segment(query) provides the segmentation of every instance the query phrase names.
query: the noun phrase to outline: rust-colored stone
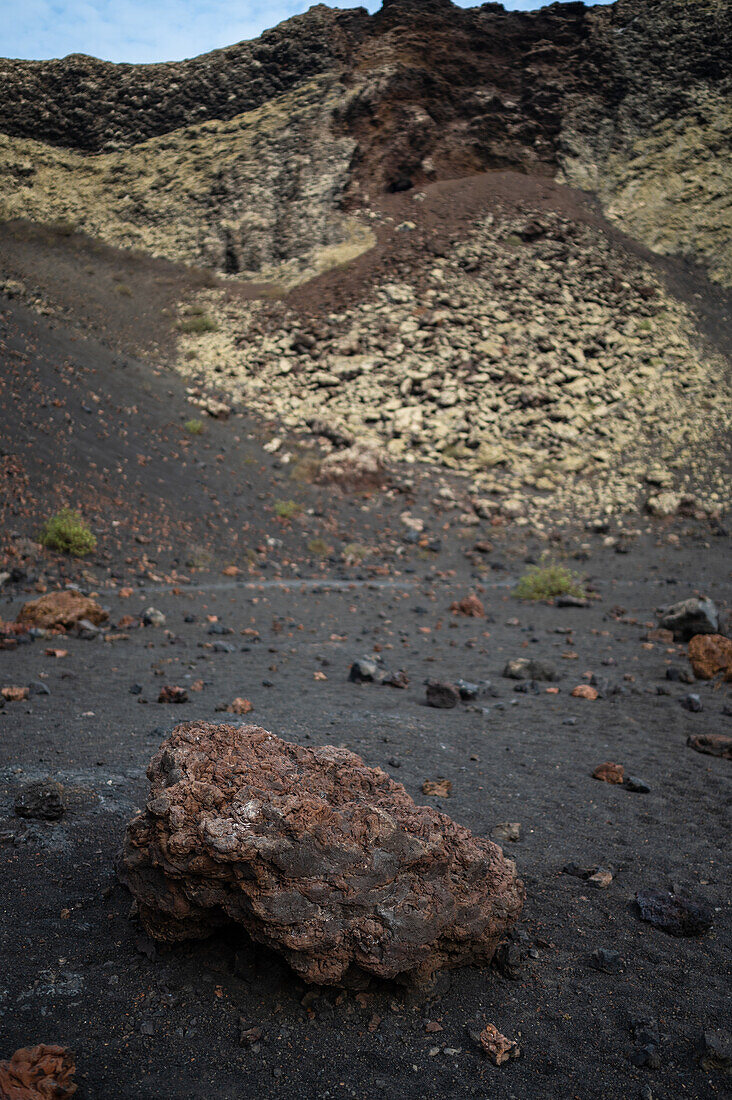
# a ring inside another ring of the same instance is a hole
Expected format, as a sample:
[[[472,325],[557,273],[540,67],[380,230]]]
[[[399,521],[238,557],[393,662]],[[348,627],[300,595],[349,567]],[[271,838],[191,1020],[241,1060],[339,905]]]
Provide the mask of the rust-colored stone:
[[[596,700],[599,694],[596,688],[588,684],[577,685],[571,692],[571,696],[577,698],[581,698],[592,701]]]
[[[452,789],[452,781],[444,779],[442,780],[424,780],[421,790],[424,795],[438,797],[450,797]]]
[[[595,768],[592,774],[594,778],[610,784],[622,784],[624,780],[624,766],[611,762],[607,762]]]
[[[73,1054],[62,1046],[40,1044],[32,1048],[21,1048],[14,1053],[9,1061],[0,1061],[0,1099],[5,1100],[67,1100],[77,1092],[77,1086],[73,1081],[75,1066]]]
[[[485,613],[484,606],[481,600],[473,593],[462,599],[451,604],[450,609],[454,614],[459,614],[468,617],[484,617]]]
[[[188,702],[188,694],[186,689],[182,687],[173,685],[164,685],[161,689],[158,698],[158,703],[165,704],[183,704]]]
[[[0,688],[0,694],[4,700],[11,702],[26,700],[29,696],[29,688],[25,686],[10,685]]]
[[[697,679],[709,680],[721,672],[724,681],[732,681],[732,640],[718,634],[699,634],[691,638],[688,645],[688,654],[694,674]]]
[[[697,752],[732,760],[732,737],[724,734],[698,734],[687,737],[687,745]]]
[[[499,1066],[511,1059],[519,1056],[520,1051],[518,1045],[500,1033],[494,1025],[488,1023],[479,1035],[480,1046],[495,1065]]]
[[[500,940],[521,913],[524,891],[514,866],[490,840],[478,838],[437,810],[415,805],[403,786],[346,749],[328,746],[312,749],[290,744],[256,726],[238,727],[197,722],[178,725],[147,768],[152,790],[145,809],[128,824],[119,874],[137,899],[142,924],[153,938],[170,942],[205,936],[227,922],[237,922],[253,939],[278,950],[307,982],[338,985],[363,971],[384,978],[423,979],[440,968],[489,963]]]
[[[47,629],[61,627],[67,628],[84,618],[94,625],[98,625],[107,620],[108,614],[96,601],[83,595],[78,591],[69,589],[49,593],[37,599],[24,604],[17,617],[17,622],[40,628]]]
[[[226,712],[238,715],[245,715],[253,710],[253,705],[250,700],[243,697],[236,697],[226,708]]]

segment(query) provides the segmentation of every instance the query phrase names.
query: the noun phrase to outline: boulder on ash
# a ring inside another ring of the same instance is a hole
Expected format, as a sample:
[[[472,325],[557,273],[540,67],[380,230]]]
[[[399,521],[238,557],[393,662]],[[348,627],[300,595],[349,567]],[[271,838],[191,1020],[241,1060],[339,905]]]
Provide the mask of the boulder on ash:
[[[441,968],[490,963],[498,944],[521,913],[524,889],[513,864],[492,841],[480,838],[435,809],[415,805],[404,787],[348,750],[327,746],[312,749],[289,743],[259,727],[190,723],[177,725],[147,768],[152,787],[146,808],[128,824],[119,873],[136,898],[143,927],[158,941],[170,942],[206,936],[229,921],[238,924],[254,940],[280,952],[296,972],[308,982],[330,985],[369,975],[387,979],[423,981]]]

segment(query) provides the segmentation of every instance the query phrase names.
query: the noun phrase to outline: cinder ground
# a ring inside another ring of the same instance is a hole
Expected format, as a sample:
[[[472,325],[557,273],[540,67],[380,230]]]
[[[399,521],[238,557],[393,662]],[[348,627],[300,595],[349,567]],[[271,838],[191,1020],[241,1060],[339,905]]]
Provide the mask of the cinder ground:
[[[729,608],[729,541],[724,521],[633,517],[539,533],[509,523],[468,525],[440,487],[462,500],[460,480],[395,469],[384,493],[343,498],[299,480],[262,448],[276,426],[238,414],[223,422],[207,419],[204,436],[188,438],[180,426],[195,413],[180,379],[165,369],[166,331],[159,317],[186,290],[188,275],[179,270],[148,322],[113,289],[94,300],[74,290],[74,256],[53,269],[69,303],[67,317],[43,317],[4,299],[0,320],[5,562],[19,573],[1,589],[0,615],[7,621],[43,587],[75,580],[109,607],[112,621],[154,605],[167,616],[165,628],[137,628],[113,643],[64,638],[65,659],[46,656],[44,640],[0,654],[1,685],[43,683],[50,690],[0,710],[0,956],[0,1056],[40,1041],[68,1044],[76,1053],[81,1100],[204,1100],[258,1096],[294,1098],[440,1096],[506,1100],[719,1097],[729,1082],[720,1071],[702,1071],[694,1051],[704,1032],[728,1024],[729,872],[729,763],[687,749],[688,734],[727,732],[731,722],[726,689],[666,681],[666,667],[689,668],[683,647],[645,641],[657,607],[698,592]],[[450,778],[453,795],[437,804],[478,833],[502,821],[521,822],[523,839],[507,846],[527,885],[527,902],[520,929],[528,955],[515,982],[491,970],[457,970],[420,996],[382,985],[360,993],[308,990],[273,956],[231,935],[159,952],[130,918],[130,897],[115,881],[115,862],[126,822],[146,796],[145,766],[167,730],[182,718],[224,719],[216,708],[243,694],[253,702],[252,720],[298,743],[342,743],[399,779],[418,801],[424,779]],[[712,930],[699,939],[675,939],[638,921],[633,900],[637,889],[674,883],[695,893],[715,910]],[[547,551],[585,576],[598,598],[582,610],[520,603],[510,594],[515,578]],[[80,506],[100,536],[98,551],[81,565],[40,552],[27,542],[43,517],[66,500]],[[13,799],[22,783],[48,774],[64,783],[70,808],[59,824],[28,823],[13,815]],[[478,709],[433,710],[424,706],[424,679],[460,677],[492,682]],[[527,654],[553,661],[563,674],[557,695],[524,693],[501,675],[505,660]],[[408,690],[347,683],[349,662],[378,646],[386,662],[409,672]],[[484,1060],[467,1033],[487,1021],[521,1044],[522,1058],[499,1069]],[[659,1069],[634,1066],[630,1018],[655,1016],[661,1037]],[[591,779],[593,768],[610,759],[648,782],[651,792],[641,795]],[[561,871],[567,861],[613,868],[613,884],[601,891]],[[450,603],[471,590],[482,595],[486,620],[451,616]],[[156,703],[161,684],[190,684],[205,682],[183,707]],[[588,962],[597,947],[619,952],[620,973],[599,973]],[[603,696],[592,703],[569,695],[594,672]],[[294,499],[301,510],[291,521],[277,517],[276,502]],[[704,710],[691,714],[679,704],[688,690],[699,692]],[[406,510],[426,524],[416,541],[400,518]],[[254,1048],[240,1045],[240,1031],[258,1026],[264,1035]],[[140,260],[139,279],[152,292],[157,274]],[[347,545],[370,550],[359,564],[348,564]],[[209,635],[211,614],[234,633]]]

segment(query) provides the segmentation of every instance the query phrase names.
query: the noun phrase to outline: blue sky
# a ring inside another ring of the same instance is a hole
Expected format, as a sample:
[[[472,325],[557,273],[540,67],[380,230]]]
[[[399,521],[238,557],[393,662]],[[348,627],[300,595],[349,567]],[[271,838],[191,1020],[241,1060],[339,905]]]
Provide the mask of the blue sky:
[[[70,53],[84,53],[114,61],[143,62],[181,59],[250,38],[311,6],[310,0],[211,0],[0,0],[0,56],[39,59],[62,57]],[[335,0],[330,6],[344,8],[363,6],[374,12],[380,5],[380,0]],[[504,7],[517,10],[531,10],[546,5],[540,0],[504,0]],[[457,0],[461,7],[475,6],[468,0]],[[587,0],[591,3],[608,0]]]

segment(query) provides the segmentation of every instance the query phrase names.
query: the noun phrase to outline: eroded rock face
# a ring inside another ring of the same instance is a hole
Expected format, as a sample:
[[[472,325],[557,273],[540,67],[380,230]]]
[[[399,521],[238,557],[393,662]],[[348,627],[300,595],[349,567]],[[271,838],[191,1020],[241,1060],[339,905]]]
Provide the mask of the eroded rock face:
[[[96,601],[74,590],[65,590],[49,593],[23,605],[17,617],[17,622],[40,628],[70,627],[83,619],[97,626],[108,619],[108,614]]]
[[[238,924],[256,941],[278,950],[305,981],[335,985],[362,971],[383,978],[421,979],[441,968],[490,961],[498,943],[521,913],[524,891],[513,863],[490,841],[475,836],[443,814],[414,804],[404,787],[351,752],[330,746],[312,749],[290,744],[257,726],[236,727],[198,722],[178,725],[147,768],[152,790],[145,810],[128,824],[119,873],[136,898],[142,923],[153,938],[169,942],[205,936],[230,920]]]

